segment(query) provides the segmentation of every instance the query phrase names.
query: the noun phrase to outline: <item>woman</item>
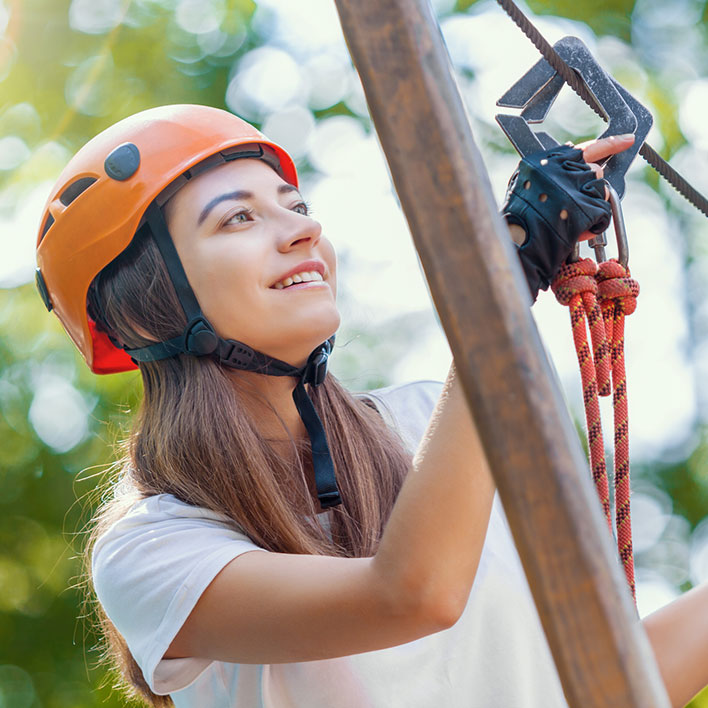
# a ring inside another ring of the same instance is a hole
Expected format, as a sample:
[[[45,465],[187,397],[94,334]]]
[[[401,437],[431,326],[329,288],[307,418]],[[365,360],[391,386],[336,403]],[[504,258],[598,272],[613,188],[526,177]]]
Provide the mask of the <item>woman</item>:
[[[204,106],[167,106],[131,116],[96,136],[71,160],[50,196],[38,243],[38,287],[96,373],[140,368],[145,395],[111,494],[98,514],[87,550],[107,651],[130,690],[153,706],[338,706],[565,706],[562,690],[471,418],[452,366],[445,384],[423,381],[352,396],[325,370],[339,321],[335,253],[300,195],[295,168],[287,153],[234,115]],[[629,147],[630,139],[596,141],[582,151],[567,146],[521,162],[503,211],[513,228],[532,296],[549,282],[578,239],[608,224],[599,166],[586,164]],[[528,184],[549,184],[547,199],[529,200]],[[679,698],[706,676],[697,671],[677,689]]]

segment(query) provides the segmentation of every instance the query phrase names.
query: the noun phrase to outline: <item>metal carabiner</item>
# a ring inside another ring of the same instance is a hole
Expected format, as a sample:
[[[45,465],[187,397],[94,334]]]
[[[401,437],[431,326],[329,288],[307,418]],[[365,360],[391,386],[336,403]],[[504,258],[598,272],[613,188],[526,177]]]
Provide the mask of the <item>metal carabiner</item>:
[[[628,239],[622,211],[620,198],[613,186],[605,179],[603,179],[609,194],[609,199],[616,238],[618,253],[618,262],[626,269],[628,265],[629,255]],[[607,243],[606,231],[589,240],[587,244],[595,250],[595,258],[598,263],[606,262],[607,258],[605,250]],[[578,261],[580,258],[580,244],[576,242],[572,257],[572,261]]]

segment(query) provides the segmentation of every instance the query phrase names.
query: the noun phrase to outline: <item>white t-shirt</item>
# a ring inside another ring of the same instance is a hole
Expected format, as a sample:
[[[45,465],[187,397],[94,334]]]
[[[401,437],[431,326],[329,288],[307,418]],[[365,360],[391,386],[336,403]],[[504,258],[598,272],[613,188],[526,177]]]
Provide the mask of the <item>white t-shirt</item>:
[[[98,540],[94,550],[92,571],[98,598],[112,622],[124,637],[149,686],[156,694],[170,694],[177,708],[525,708],[567,708],[561,685],[498,495],[496,494],[481,559],[466,609],[454,627],[399,646],[329,660],[263,665],[229,663],[199,658],[166,659],[162,657],[206,587],[225,565],[242,553],[260,549],[250,539],[229,527],[218,513],[185,504],[169,494],[160,494],[138,502]],[[386,422],[397,429],[412,452],[416,450],[442,388],[441,382],[419,381],[368,392]]]

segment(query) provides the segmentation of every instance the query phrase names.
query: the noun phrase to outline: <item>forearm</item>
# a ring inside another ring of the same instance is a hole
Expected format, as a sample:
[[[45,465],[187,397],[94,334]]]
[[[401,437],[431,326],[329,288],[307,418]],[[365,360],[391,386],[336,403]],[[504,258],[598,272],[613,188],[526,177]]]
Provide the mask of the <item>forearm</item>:
[[[411,593],[432,607],[442,607],[442,614],[462,611],[474,580],[486,535],[495,488],[479,438],[453,365],[413,462],[388,522],[373,564],[390,580],[392,592]]]
[[[691,590],[664,607],[656,611],[643,619],[643,625],[650,641],[673,708],[681,708],[708,684],[708,582]]]

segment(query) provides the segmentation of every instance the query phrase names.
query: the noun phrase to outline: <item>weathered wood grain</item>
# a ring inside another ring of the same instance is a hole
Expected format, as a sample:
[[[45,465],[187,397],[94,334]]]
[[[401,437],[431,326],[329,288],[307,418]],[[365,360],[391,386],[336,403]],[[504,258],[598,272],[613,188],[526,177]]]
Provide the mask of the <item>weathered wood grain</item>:
[[[477,151],[436,21],[426,0],[336,0],[347,43],[360,75],[374,122],[468,400],[479,430],[569,703],[574,708],[667,708],[669,702],[646,637],[637,617],[577,436],[543,350],[532,316],[528,291],[505,224],[498,214],[485,168]]]

